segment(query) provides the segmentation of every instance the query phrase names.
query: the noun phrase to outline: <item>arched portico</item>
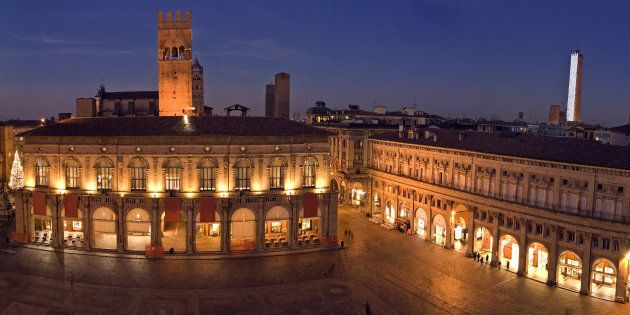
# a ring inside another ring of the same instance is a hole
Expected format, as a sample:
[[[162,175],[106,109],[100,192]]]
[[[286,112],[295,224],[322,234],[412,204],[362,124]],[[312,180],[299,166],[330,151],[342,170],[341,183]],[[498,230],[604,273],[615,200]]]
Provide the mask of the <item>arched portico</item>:
[[[186,221],[184,213],[178,212],[167,220],[166,216],[166,212],[162,212],[160,224],[161,236],[161,240],[164,250],[169,251],[172,249],[176,252],[186,252]]]
[[[484,259],[485,262],[492,261],[492,250],[494,241],[495,241],[490,230],[486,227],[482,226],[475,229],[474,236],[474,251],[480,254],[480,257]]]
[[[415,231],[418,236],[423,239],[425,239],[429,236],[429,232],[428,229],[430,225],[430,223],[428,220],[427,212],[422,208],[418,208],[416,209],[415,220]]]
[[[384,221],[388,223],[392,224],[395,222],[396,216],[396,209],[392,202],[388,199],[385,203],[385,214]]]
[[[298,246],[316,245],[320,243],[320,239],[323,231],[321,210],[318,208],[316,217],[304,217],[304,209],[301,209],[298,215],[298,230],[297,240]]]
[[[547,248],[542,244],[537,242],[533,242],[528,246],[527,253],[527,263],[526,276],[530,278],[538,280],[542,282],[547,283],[548,279],[548,258],[549,252]]]
[[[125,219],[126,237],[125,249],[135,251],[144,251],[146,247],[151,245],[151,216],[147,210],[140,208],[134,208],[128,212]]]
[[[63,233],[63,237],[62,244],[69,247],[84,247],[84,243],[85,239],[83,231],[84,231],[83,220],[83,212],[81,209],[77,209],[77,218],[67,218],[65,212],[64,208],[61,213],[62,229]]]
[[[218,211],[214,211],[214,221],[210,222],[201,222],[201,214],[197,213],[195,217],[195,250],[198,252],[218,252],[222,250],[221,245],[221,235],[222,231],[221,226],[221,217]]]
[[[31,229],[34,233],[33,238],[33,243],[42,245],[51,246],[53,237],[53,217],[51,207],[45,206],[45,212],[40,215],[34,214],[33,208],[31,208]]]
[[[446,224],[447,224],[445,219],[444,218],[441,214],[436,214],[433,218],[433,223],[432,227],[434,234],[434,239],[433,239],[435,243],[441,246],[445,246],[446,244],[447,228]]]
[[[256,223],[256,217],[254,212],[247,208],[240,208],[233,212],[230,223],[231,227],[230,248],[235,251],[250,250],[256,250],[256,236],[257,232]]]
[[[508,235],[503,235],[499,240],[499,251],[498,255],[502,268],[505,266],[508,270],[513,272],[517,272],[518,268],[519,256],[519,246],[518,242],[514,236]]]
[[[590,284],[591,290],[590,289],[591,295],[608,300],[613,301],[615,300],[616,285],[617,277],[617,269],[614,264],[608,259],[604,258],[600,258],[594,261],[592,268]]]
[[[558,264],[557,281],[557,285],[561,287],[576,291],[580,291],[581,286],[582,270],[582,262],[580,258],[577,254],[572,251],[563,251],[559,256]]]
[[[112,209],[105,207],[99,207],[92,213],[91,220],[91,230],[90,239],[92,248],[113,250],[117,249],[117,218],[115,213]]]
[[[279,206],[274,206],[265,213],[265,248],[287,248],[289,245],[291,225],[291,217],[289,212],[285,207]]]
[[[365,191],[363,186],[362,184],[358,182],[354,182],[352,185],[351,195],[351,199],[352,205],[364,205],[367,192]]]

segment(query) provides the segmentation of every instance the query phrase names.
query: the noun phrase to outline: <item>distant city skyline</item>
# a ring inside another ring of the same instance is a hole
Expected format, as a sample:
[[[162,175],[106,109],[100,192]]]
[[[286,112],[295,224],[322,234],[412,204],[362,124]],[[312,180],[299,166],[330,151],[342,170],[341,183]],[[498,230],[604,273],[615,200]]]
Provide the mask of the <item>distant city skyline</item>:
[[[389,110],[399,110],[415,102],[417,110],[450,117],[481,117],[514,120],[521,111],[529,121],[546,121],[550,104],[560,104],[566,109],[570,54],[577,46],[584,52],[581,117],[584,122],[616,126],[627,122],[630,105],[624,91],[630,83],[628,53],[630,49],[630,22],[626,19],[630,4],[619,1],[596,4],[583,1],[508,3],[500,1],[479,2],[426,0],[420,1],[340,3],[333,1],[308,2],[278,1],[252,3],[245,1],[214,1],[210,3],[129,3],[114,1],[107,5],[64,1],[38,3],[8,2],[0,13],[0,33],[5,40],[0,50],[0,119],[49,117],[61,112],[75,112],[75,98],[93,96],[102,80],[108,91],[157,90],[156,37],[155,22],[158,11],[190,10],[192,14],[193,42],[192,50],[204,67],[205,104],[220,114],[224,107],[237,103],[251,107],[254,115],[264,115],[266,85],[274,73],[283,72],[291,73],[291,112],[303,112],[321,99],[332,108],[347,108],[347,104],[357,104],[370,111],[375,104],[388,106]]]

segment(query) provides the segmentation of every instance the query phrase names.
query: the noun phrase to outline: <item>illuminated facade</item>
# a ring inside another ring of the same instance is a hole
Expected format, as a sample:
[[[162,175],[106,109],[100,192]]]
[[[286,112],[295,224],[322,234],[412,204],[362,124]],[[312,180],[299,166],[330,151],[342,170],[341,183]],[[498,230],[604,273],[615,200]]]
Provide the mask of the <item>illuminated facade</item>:
[[[475,252],[506,268],[508,264],[511,271],[523,276],[618,302],[626,302],[628,298],[630,243],[630,148],[610,146],[578,139],[544,137],[524,134],[507,136],[496,133],[464,132],[435,128],[374,135],[369,140],[369,175],[372,184],[371,209],[373,220],[386,226],[406,228],[413,235],[469,255]]]
[[[581,122],[581,100],[582,76],[583,54],[579,50],[575,50],[571,55],[570,71],[567,104],[567,121],[574,122]]]
[[[328,132],[284,119],[260,117],[183,117],[81,118],[68,120],[23,134],[25,141],[23,149],[26,190],[16,195],[16,228],[15,239],[40,245],[135,252],[172,251],[182,253],[211,253],[262,252],[270,250],[287,250],[336,244],[337,192],[330,189]]]

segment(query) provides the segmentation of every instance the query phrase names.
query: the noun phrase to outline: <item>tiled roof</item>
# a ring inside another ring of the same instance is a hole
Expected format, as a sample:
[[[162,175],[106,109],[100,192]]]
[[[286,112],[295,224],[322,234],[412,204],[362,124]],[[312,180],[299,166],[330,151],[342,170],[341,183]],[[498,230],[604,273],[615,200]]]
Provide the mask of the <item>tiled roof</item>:
[[[411,143],[429,146],[458,149],[492,154],[584,165],[605,167],[630,170],[630,147],[622,146],[606,145],[590,140],[562,137],[555,137],[516,133],[492,133],[468,131],[464,132],[449,129],[423,128],[418,131],[418,139],[399,138],[398,132],[373,135],[371,139],[385,140],[403,143]],[[433,137],[425,138],[425,130],[437,134],[437,142]],[[464,135],[461,141],[459,137],[460,133]]]
[[[20,134],[25,137],[34,136],[84,136],[88,137],[129,136],[188,136],[211,135],[267,135],[271,136],[294,135],[307,135],[328,136],[330,132],[301,123],[281,118],[267,117],[218,116],[206,117],[188,117],[189,124],[185,123],[184,117],[178,116],[159,116],[155,117],[116,117],[74,118],[66,120]]]
[[[610,128],[607,130],[611,131],[623,133],[629,133],[630,131],[630,123],[627,124]]]
[[[123,91],[121,92],[104,92],[102,98],[105,99],[158,99],[159,97],[158,91]]]
[[[25,127],[35,127],[40,125],[42,121],[38,120],[22,120],[16,119],[18,120],[8,120],[0,122],[0,126],[6,126]],[[46,123],[50,123],[52,121],[46,120]]]

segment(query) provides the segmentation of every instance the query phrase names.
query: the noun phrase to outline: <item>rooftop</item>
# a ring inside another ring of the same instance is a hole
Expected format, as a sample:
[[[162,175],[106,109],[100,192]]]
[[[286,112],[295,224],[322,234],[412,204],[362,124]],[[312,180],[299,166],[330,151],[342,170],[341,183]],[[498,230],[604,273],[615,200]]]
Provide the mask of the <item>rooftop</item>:
[[[104,92],[99,96],[103,99],[158,99],[159,95],[158,91],[122,91],[120,92]]]
[[[594,141],[574,138],[545,136],[519,133],[489,133],[469,131],[463,132],[451,129],[423,128],[418,131],[418,139],[399,138],[398,133],[388,133],[373,135],[372,139],[393,141],[401,143],[410,143],[436,147],[458,149],[492,154],[584,165],[630,170],[630,147],[609,145],[605,145]],[[437,141],[432,137],[424,138],[425,130],[437,134]],[[460,141],[460,134],[464,135]]]
[[[206,117],[188,117],[188,124],[182,116],[157,116],[155,117],[120,117],[108,118],[104,117],[72,118],[20,134],[25,137],[54,137],[67,136],[90,137],[139,136],[192,136],[215,135],[250,135],[255,136],[302,135],[327,136],[331,133],[324,130],[286,119],[271,117],[216,116]]]

